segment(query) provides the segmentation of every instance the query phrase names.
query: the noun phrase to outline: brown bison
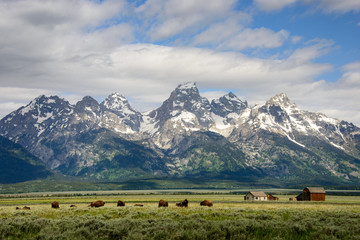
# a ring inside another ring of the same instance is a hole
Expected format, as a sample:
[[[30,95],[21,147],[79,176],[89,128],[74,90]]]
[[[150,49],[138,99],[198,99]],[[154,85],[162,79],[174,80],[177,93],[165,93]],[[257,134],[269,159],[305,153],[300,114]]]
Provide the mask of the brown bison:
[[[143,207],[143,204],[134,204],[134,206]]]
[[[212,201],[208,200],[205,200],[201,202],[200,205],[201,206],[205,206],[212,207],[213,205]]]
[[[168,202],[164,200],[160,200],[158,206],[159,207],[168,207]]]
[[[188,207],[188,201],[186,198],[185,200],[179,203],[176,203],[176,206],[181,207]]]
[[[70,205],[71,208],[76,207],[78,206],[75,205]]]
[[[30,207],[24,206],[23,208],[17,207],[16,206],[16,210],[30,210]]]
[[[93,207],[97,207],[95,208],[100,207],[101,207],[105,205],[105,202],[101,200],[96,200],[98,201],[91,202],[90,206]]]
[[[124,202],[120,200],[117,202],[117,206],[119,207],[120,206],[125,206],[125,202]]]
[[[57,209],[59,208],[59,203],[57,201],[53,201],[55,202],[52,202],[51,207]]]

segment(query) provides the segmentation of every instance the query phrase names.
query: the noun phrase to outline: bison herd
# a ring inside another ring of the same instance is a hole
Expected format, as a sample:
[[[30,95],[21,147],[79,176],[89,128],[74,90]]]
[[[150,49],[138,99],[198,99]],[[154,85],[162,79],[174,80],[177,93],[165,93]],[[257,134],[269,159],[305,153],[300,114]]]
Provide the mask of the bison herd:
[[[30,210],[30,207],[24,206],[23,208],[17,207],[16,206],[16,210]]]
[[[94,207],[96,208],[101,207],[105,205],[105,202],[102,200],[96,200],[98,201],[91,202],[89,206],[90,207]],[[176,204],[174,204],[178,207],[188,207],[188,205],[189,201],[186,199]],[[205,200],[200,203],[200,206],[205,206],[212,207],[213,205],[212,201],[208,200]],[[160,200],[158,204],[158,207],[167,207],[169,206],[168,202],[164,200]],[[59,209],[59,202],[55,201],[51,203],[51,207],[57,209]],[[118,208],[119,207],[121,207],[125,206],[125,202],[120,200],[117,203]],[[17,210],[30,210],[30,207],[26,207],[26,206],[22,208],[16,207]],[[134,204],[134,206],[141,207],[143,207],[143,204],[136,203],[138,204]],[[75,205],[70,205],[71,208],[76,207],[78,207]]]

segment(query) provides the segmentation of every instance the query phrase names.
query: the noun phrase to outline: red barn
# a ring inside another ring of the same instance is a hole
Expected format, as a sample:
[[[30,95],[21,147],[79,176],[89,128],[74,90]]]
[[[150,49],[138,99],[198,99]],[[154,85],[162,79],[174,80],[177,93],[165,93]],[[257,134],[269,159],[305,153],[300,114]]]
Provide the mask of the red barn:
[[[325,192],[324,188],[320,187],[308,187],[304,188],[302,193],[296,197],[296,200],[299,201],[325,201]]]
[[[268,194],[267,196],[267,200],[279,200],[279,198],[275,196],[271,195],[273,194]]]

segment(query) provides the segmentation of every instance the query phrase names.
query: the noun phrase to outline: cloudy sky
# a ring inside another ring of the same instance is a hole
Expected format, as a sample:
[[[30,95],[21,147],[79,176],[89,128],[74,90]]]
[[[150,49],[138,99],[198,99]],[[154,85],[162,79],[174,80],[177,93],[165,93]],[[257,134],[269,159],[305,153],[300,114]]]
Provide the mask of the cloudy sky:
[[[331,117],[346,120],[360,126],[360,0],[163,0],[109,0],[105,1],[85,0],[63,0],[59,1],[35,0],[0,0],[0,118],[42,94],[58,95],[74,103],[87,94],[101,101],[112,92],[118,92],[127,97],[135,108],[141,111],[147,111],[160,105],[178,84],[190,81],[196,82],[201,94],[211,99],[231,91],[251,104],[262,103],[277,93],[284,93],[302,109],[324,113]]]

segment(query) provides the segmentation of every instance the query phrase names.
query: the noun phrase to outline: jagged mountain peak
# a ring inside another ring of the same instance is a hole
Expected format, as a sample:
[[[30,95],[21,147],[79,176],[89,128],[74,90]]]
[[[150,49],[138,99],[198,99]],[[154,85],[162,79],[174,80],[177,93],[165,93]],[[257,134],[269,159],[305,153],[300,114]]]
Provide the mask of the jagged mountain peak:
[[[95,102],[98,103],[93,97],[89,96],[84,96],[81,101],[78,102],[91,103]]]
[[[247,101],[243,101],[238,98],[234,93],[230,92],[219,99],[223,100],[227,100],[226,101],[242,105],[246,105],[247,108]]]
[[[179,84],[176,89],[182,90],[193,89],[197,89],[196,83],[194,82],[184,82],[186,83]]]
[[[177,86],[162,106],[147,114],[133,112],[127,99],[119,93],[112,93],[100,104],[92,97],[86,96],[74,106],[56,96],[47,97],[42,94],[26,106],[16,110],[0,121],[0,135],[20,144],[40,158],[49,166],[66,174],[93,177],[101,176],[105,178],[114,179],[125,176],[124,172],[134,175],[132,169],[139,165],[146,173],[155,174],[159,172],[183,175],[188,174],[196,174],[200,171],[218,172],[219,174],[231,172],[237,175],[244,173],[249,169],[259,169],[264,176],[295,177],[300,180],[311,176],[330,176],[344,180],[360,182],[360,129],[349,123],[329,118],[322,114],[303,111],[290,101],[286,94],[278,94],[260,106],[250,107],[232,92],[210,102],[200,95],[195,83],[185,83]],[[239,167],[245,167],[243,172],[238,172]],[[310,172],[305,177],[303,172]]]
[[[122,95],[118,93],[111,93],[101,104],[102,106],[109,110],[126,114],[140,114],[140,113],[132,108],[127,98]]]
[[[58,97],[59,96],[52,96],[48,97],[44,95],[40,95],[34,99],[27,105],[23,107],[22,107],[17,111],[19,111],[21,115],[25,115],[29,113],[30,113],[35,116],[39,116],[41,117],[45,114],[51,112],[60,112],[62,109],[67,108],[67,109],[71,108],[71,107],[70,103],[63,99]]]
[[[34,104],[41,104],[54,103],[52,102],[57,101],[61,99],[57,96],[47,96],[43,94],[35,98],[31,101],[30,101],[29,105]]]
[[[20,108],[4,117],[0,122],[0,131],[4,133],[3,135],[9,139],[22,144],[25,146],[34,141],[46,131],[50,129],[58,120],[67,118],[73,111],[73,106],[67,101],[57,96],[52,96],[48,97],[44,95],[40,95],[25,106]],[[20,138],[24,134],[27,136]]]
[[[176,89],[172,91],[169,98],[163,102],[163,104],[157,109],[149,113],[149,117],[153,119],[157,122],[156,126],[160,126],[170,119],[176,122],[181,123],[180,125],[186,125],[197,126],[196,129],[209,126],[213,120],[212,121],[211,114],[211,106],[207,98],[205,98],[200,95],[195,83],[190,82],[178,85]]]
[[[269,99],[266,104],[269,105],[281,105],[287,107],[291,105],[294,105],[290,100],[286,94],[284,93],[280,93]]]
[[[130,109],[132,110],[128,101],[124,96],[119,93],[111,93],[101,104],[101,105],[110,110],[116,111],[120,111],[124,109]]]
[[[185,83],[178,85],[176,89],[172,92],[171,96],[173,96],[175,95],[180,98],[190,96],[194,98],[195,97],[200,97],[200,95],[198,89],[196,85],[196,83],[192,82],[189,82]]]
[[[239,114],[245,109],[248,107],[247,101],[244,102],[239,99],[234,93],[230,92],[229,93],[217,99],[212,100],[211,104],[212,110],[215,114],[224,117],[229,114],[231,113],[235,113]]]
[[[115,101],[119,101],[123,102],[127,101],[127,98],[122,95],[122,94],[115,92],[111,94],[106,98],[109,102],[109,100]]]
[[[131,128],[133,130],[138,131],[141,123],[143,121],[142,118],[142,114],[132,108],[127,99],[127,98],[120,94],[115,92],[111,94],[101,103],[101,107],[104,112],[105,119],[107,119],[107,125],[112,125],[111,122],[116,122],[116,121],[113,117],[109,115],[109,111],[110,112],[114,114],[121,119],[121,121]],[[120,131],[119,129],[115,127],[116,128],[118,132],[123,132],[125,131]]]
[[[240,100],[234,93],[230,91],[228,94],[227,94],[223,96],[229,99],[233,99],[238,100],[240,101]]]
[[[46,95],[42,94],[43,95],[40,95],[31,101],[39,102],[43,101],[48,98]]]
[[[273,130],[279,127],[286,132],[292,131],[290,126],[292,122],[290,116],[296,114],[294,115],[298,115],[300,110],[297,108],[296,104],[292,103],[285,93],[281,93],[276,95],[268,100],[264,105],[259,107],[253,108],[252,114],[253,116],[257,115],[257,117],[261,123],[262,129],[271,129]],[[257,113],[257,109],[259,110]]]
[[[51,96],[41,95],[35,98],[31,101],[30,102],[27,106],[31,105],[40,104],[53,104],[59,101],[67,101],[63,99],[62,99],[57,96]]]
[[[95,99],[90,96],[84,96],[82,100],[76,103],[75,107],[75,111],[79,113],[82,112],[88,111],[95,112],[99,112],[100,110],[100,105]]]

